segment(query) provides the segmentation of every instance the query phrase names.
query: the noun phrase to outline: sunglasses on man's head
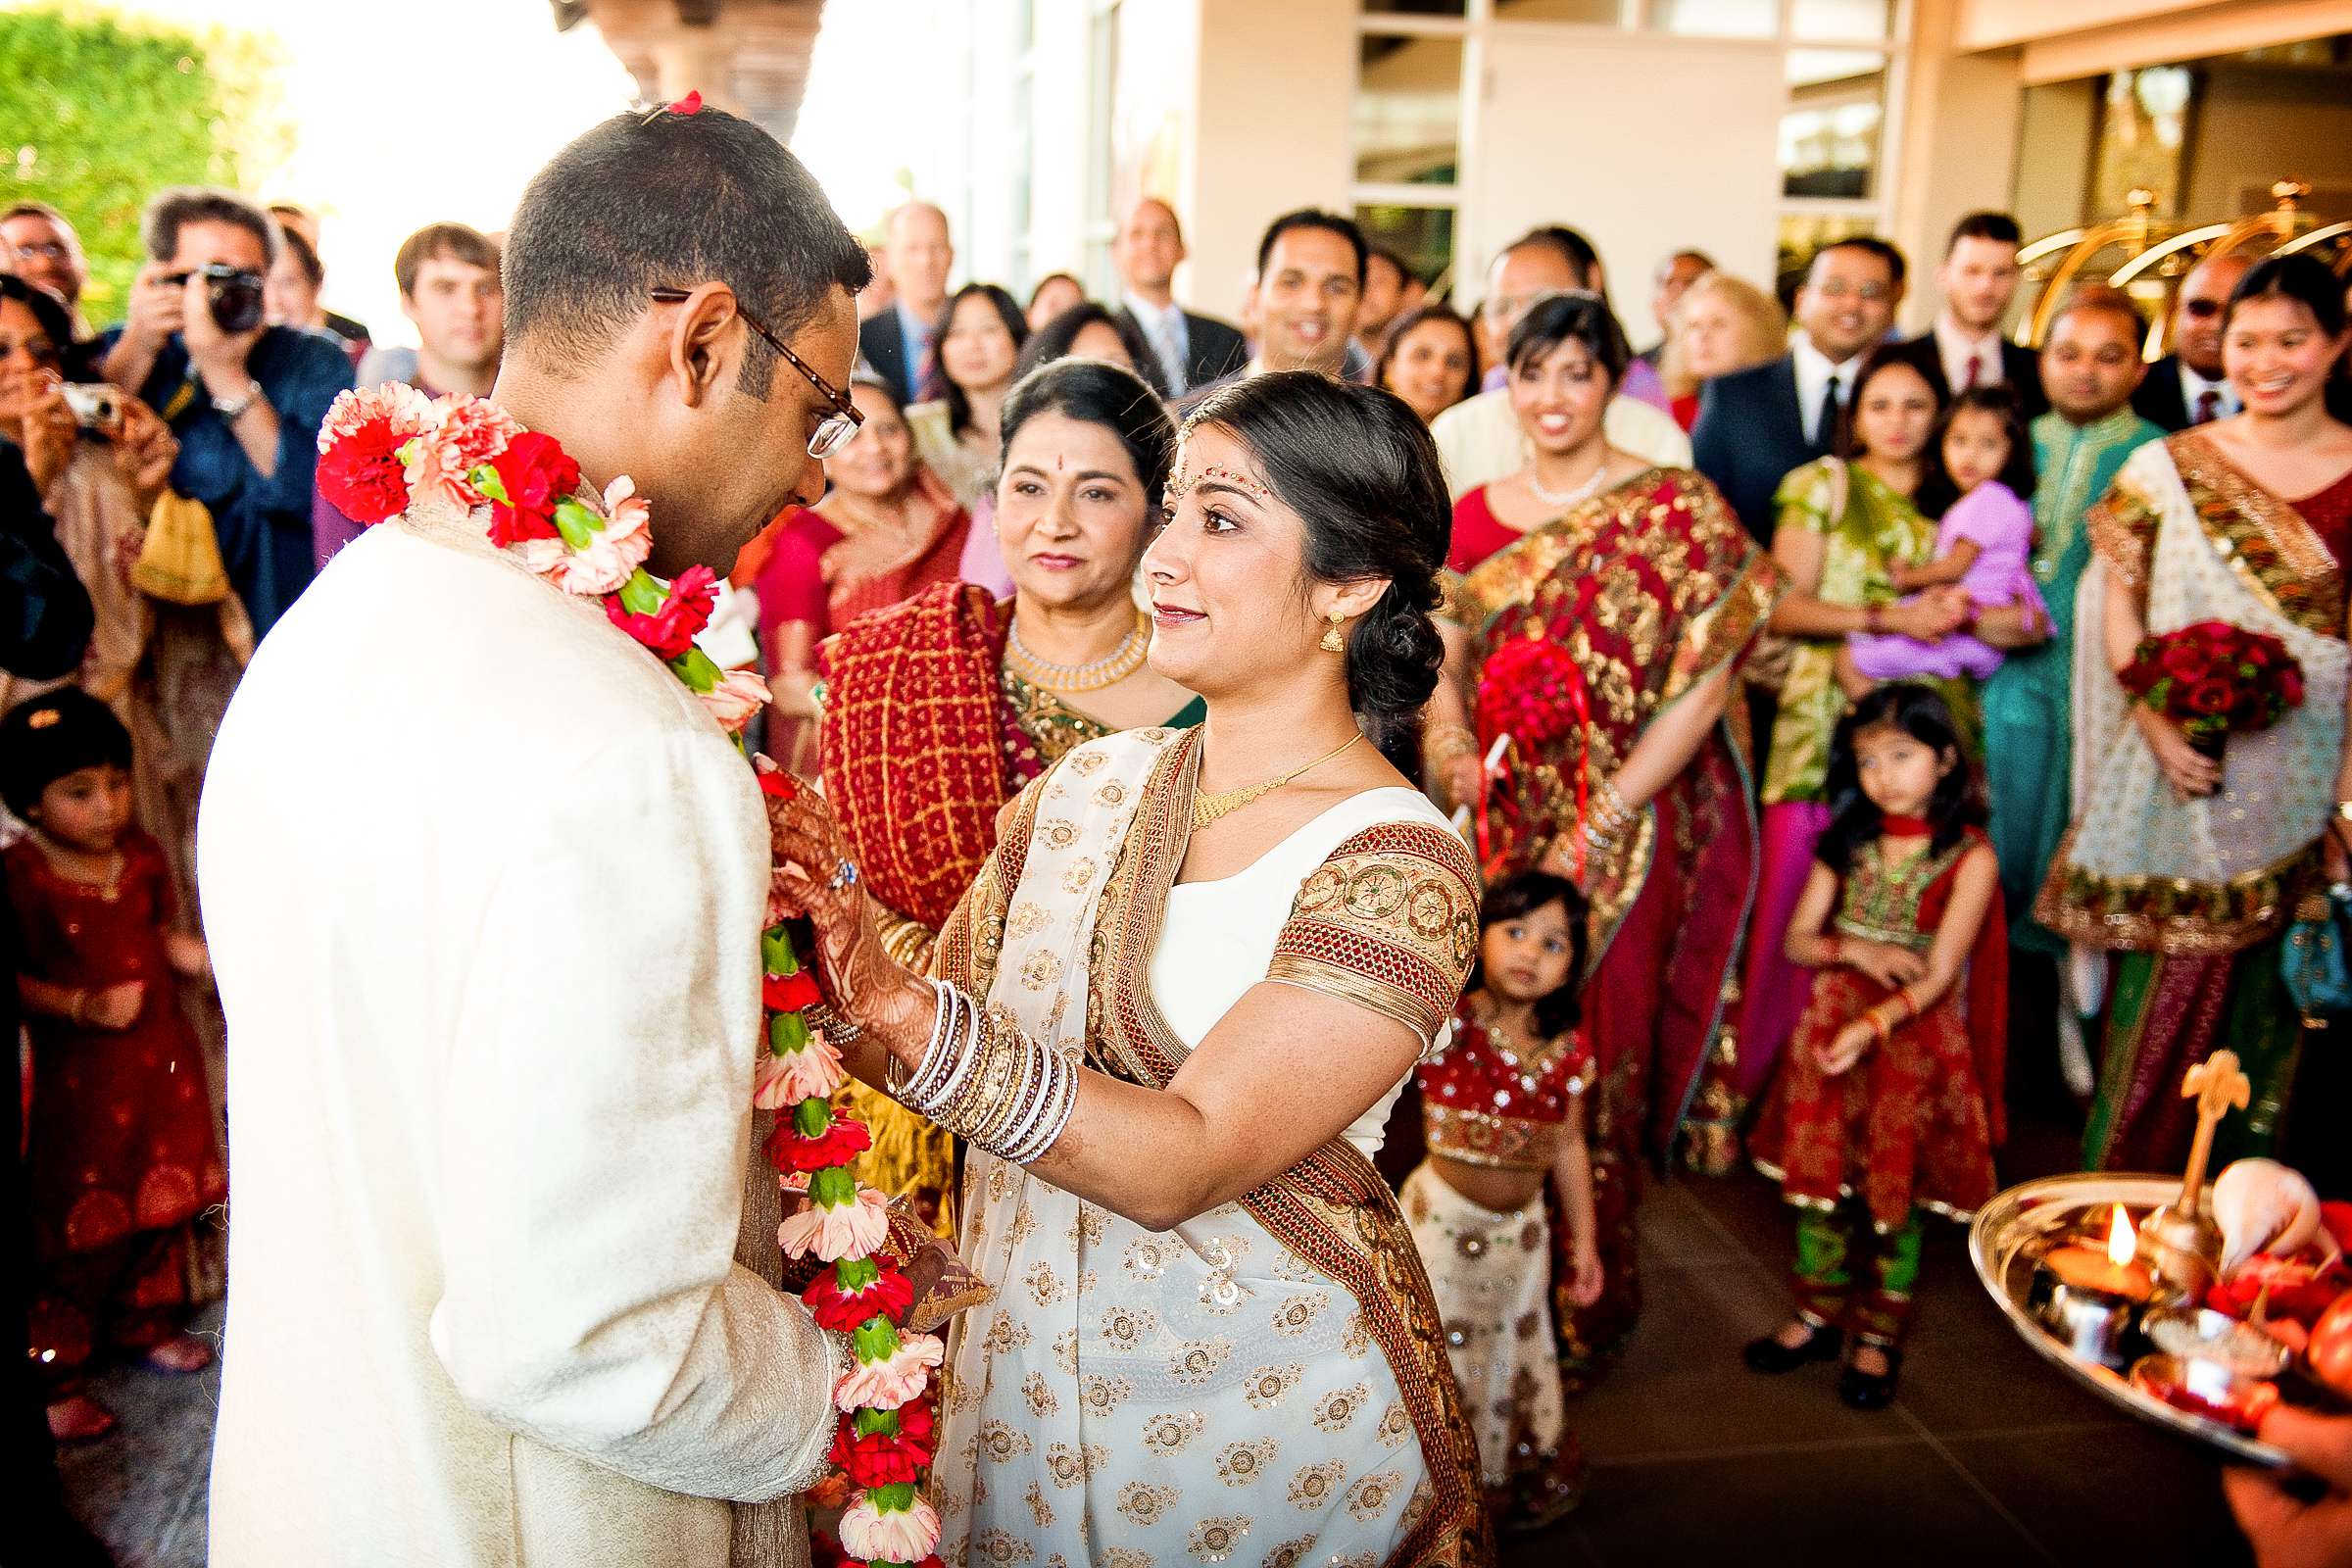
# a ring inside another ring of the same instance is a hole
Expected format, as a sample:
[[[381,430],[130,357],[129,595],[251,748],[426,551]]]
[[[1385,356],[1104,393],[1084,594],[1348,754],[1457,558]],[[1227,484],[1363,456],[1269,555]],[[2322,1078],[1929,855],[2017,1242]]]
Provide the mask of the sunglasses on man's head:
[[[818,423],[806,448],[810,457],[823,459],[841,450],[862,424],[862,417],[848,395],[835,387],[737,301],[737,314],[749,328],[771,347],[814,387],[835,412]],[[681,304],[691,297],[690,291],[671,287],[655,287],[649,295],[658,304]]]

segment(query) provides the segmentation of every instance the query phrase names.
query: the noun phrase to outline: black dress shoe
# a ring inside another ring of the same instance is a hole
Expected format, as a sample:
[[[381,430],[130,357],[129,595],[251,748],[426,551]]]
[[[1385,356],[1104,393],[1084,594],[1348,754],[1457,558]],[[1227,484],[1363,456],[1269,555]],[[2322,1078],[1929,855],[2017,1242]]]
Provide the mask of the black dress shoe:
[[[1742,1349],[1743,1362],[1750,1370],[1767,1375],[1782,1375],[1809,1363],[1834,1360],[1840,1354],[1843,1334],[1838,1328],[1813,1326],[1806,1340],[1793,1347],[1783,1343],[1776,1335],[1768,1335],[1752,1341]]]
[[[1838,1386],[1838,1396],[1843,1403],[1856,1410],[1873,1412],[1885,1409],[1895,1397],[1901,1360],[1900,1351],[1888,1348],[1882,1350],[1887,1361],[1886,1371],[1882,1374],[1865,1373],[1850,1362],[1843,1367]]]

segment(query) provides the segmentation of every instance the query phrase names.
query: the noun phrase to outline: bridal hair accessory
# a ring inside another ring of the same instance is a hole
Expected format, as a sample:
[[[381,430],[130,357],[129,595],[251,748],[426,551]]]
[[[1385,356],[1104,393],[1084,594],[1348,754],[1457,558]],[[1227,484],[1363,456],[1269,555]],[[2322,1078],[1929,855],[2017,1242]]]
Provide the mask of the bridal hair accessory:
[[[1215,482],[1235,489],[1261,505],[1270,505],[1274,498],[1269,488],[1259,481],[1229,467],[1211,465],[1205,467],[1197,475],[1178,474],[1169,482],[1164,495],[1164,505],[1171,511],[1197,486],[1205,482]]]
[[[824,1265],[801,1294],[818,1326],[847,1337],[854,1363],[833,1390],[840,1420],[828,1460],[842,1472],[816,1490],[852,1493],[838,1531],[849,1557],[877,1568],[938,1568],[939,1519],[919,1494],[932,1457],[934,1414],[929,1402],[945,1344],[934,1334],[904,1332],[916,1298],[914,1283],[886,1250],[892,1215],[882,1195],[856,1180],[854,1164],[872,1140],[861,1121],[834,1113],[829,1101],[847,1080],[839,1052],[806,1015],[821,999],[814,977],[801,967],[785,920],[772,906],[760,936],[764,1042],[752,1090],[754,1107],[778,1113],[763,1150],[785,1188],[805,1194],[806,1203],[779,1226],[778,1245],[792,1259],[815,1258]],[[727,733],[737,736],[769,696],[757,674],[723,670],[694,644],[715,604],[715,575],[697,564],[666,585],[642,569],[651,550],[650,507],[623,475],[599,494],[583,484],[578,466],[552,437],[530,431],[485,400],[460,394],[431,401],[410,386],[389,384],[338,395],[320,430],[317,485],[324,499],[364,525],[382,523],[420,502],[445,502],[479,516],[488,540],[557,588],[597,601],[612,624],[664,663]],[[789,774],[754,764],[761,793],[788,801],[799,789]],[[694,113],[698,96],[671,108]],[[857,877],[846,860],[834,875]]]
[[[1347,618],[1344,612],[1335,610],[1326,615],[1328,625],[1318,641],[1319,650],[1337,655],[1345,651],[1343,631]]]

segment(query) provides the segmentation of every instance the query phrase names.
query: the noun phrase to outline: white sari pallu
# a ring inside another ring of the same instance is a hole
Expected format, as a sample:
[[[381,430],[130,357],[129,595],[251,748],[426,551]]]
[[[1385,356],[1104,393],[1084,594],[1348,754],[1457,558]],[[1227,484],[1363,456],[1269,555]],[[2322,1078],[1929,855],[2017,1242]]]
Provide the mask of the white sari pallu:
[[[933,1494],[944,1522],[943,1556],[963,1568],[1172,1568],[1187,1563],[1467,1565],[1491,1561],[1473,1440],[1458,1403],[1428,1284],[1393,1199],[1361,1152],[1341,1138],[1258,1190],[1164,1233],[1153,1233],[976,1150],[967,1162],[960,1253],[997,1291],[995,1302],[963,1320],[951,1354]],[[1190,1050],[1154,1003],[1149,978],[1189,830],[1199,732],[1151,729],[1116,734],[1078,749],[1005,808],[996,852],[939,939],[937,970],[1040,1041],[1130,1082],[1162,1089]],[[1345,831],[1373,808],[1357,796],[1300,830],[1265,858],[1316,853],[1280,893],[1289,909],[1270,962],[1247,976],[1321,989],[1410,1023],[1427,1043],[1446,1022],[1476,944],[1476,880],[1464,847],[1433,817],[1364,824],[1324,855],[1311,830]]]
[[[2278,933],[2292,915],[2295,895],[2317,867],[2317,848],[2331,811],[2344,736],[2348,663],[2340,574],[2326,546],[2294,510],[2259,489],[2193,430],[2136,450],[2086,521],[2099,559],[2141,596],[2150,634],[2215,619],[2278,638],[2302,666],[2304,699],[2268,729],[2230,737],[2224,752],[2222,787],[2210,797],[2184,801],[2174,791],[2130,714],[2100,635],[2108,573],[2086,572],[2079,596],[2075,707],[2078,819],[2059,849],[2035,917],[2076,944],[2080,995],[2095,1001],[2104,951],[2122,950],[2186,955],[2234,953]]]

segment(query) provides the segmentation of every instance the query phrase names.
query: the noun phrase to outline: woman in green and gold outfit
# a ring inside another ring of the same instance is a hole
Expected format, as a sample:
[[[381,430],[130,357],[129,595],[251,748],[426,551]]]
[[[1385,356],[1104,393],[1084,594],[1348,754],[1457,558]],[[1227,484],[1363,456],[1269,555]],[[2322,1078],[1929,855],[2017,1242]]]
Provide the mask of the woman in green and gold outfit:
[[[821,647],[824,789],[877,903],[891,956],[914,970],[926,967],[935,936],[994,848],[1000,808],[1075,746],[1126,728],[1198,724],[1200,701],[1146,666],[1151,625],[1133,599],[1133,581],[1167,481],[1175,434],[1156,394],[1129,372],[1096,362],[1064,360],[1042,368],[1018,384],[1005,400],[995,525],[1015,593],[1004,604],[973,584],[943,584],[854,624]],[[943,1234],[952,1235],[953,1144],[946,1132],[855,1083],[845,1091],[874,1135],[866,1178],[883,1193],[904,1194]]]

